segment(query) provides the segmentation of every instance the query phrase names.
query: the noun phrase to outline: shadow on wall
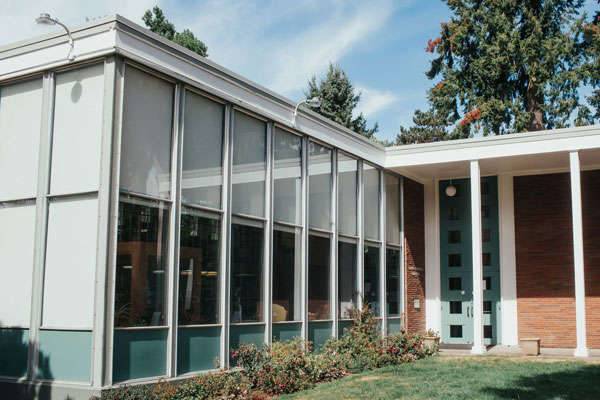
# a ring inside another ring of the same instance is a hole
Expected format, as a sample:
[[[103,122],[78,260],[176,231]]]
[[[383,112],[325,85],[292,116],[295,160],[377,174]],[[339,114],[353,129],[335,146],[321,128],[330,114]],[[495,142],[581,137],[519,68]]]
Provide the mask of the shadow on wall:
[[[17,328],[3,328],[0,320],[0,376],[14,377],[16,378],[25,377],[27,373],[28,355],[29,347],[34,345],[29,339],[29,330]],[[51,388],[47,386],[41,389],[39,384],[25,383],[18,385],[10,385],[10,393],[7,393],[2,387],[2,395],[11,395],[7,398],[45,399],[51,397]],[[50,368],[49,357],[40,352],[38,362],[39,370],[38,375],[50,380],[54,378]]]
[[[482,388],[482,397],[487,397],[492,395],[492,398],[503,399],[525,399],[548,400],[555,399],[568,400],[591,399],[598,398],[598,393],[600,393],[600,365],[596,364],[587,364],[571,362],[568,371],[563,370],[555,372],[522,377],[511,382],[509,387],[486,387]]]

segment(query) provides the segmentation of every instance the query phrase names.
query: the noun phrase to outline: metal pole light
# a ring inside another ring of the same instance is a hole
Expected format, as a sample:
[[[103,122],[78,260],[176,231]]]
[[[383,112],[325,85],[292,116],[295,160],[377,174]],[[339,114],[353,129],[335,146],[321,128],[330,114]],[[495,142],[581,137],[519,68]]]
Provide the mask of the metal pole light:
[[[68,36],[69,52],[67,57],[69,61],[73,61],[75,59],[75,55],[73,53],[74,46],[74,42],[70,31],[68,27],[64,24],[59,21],[58,18],[53,18],[47,13],[41,13],[39,17],[35,19],[36,24],[53,25],[58,25],[64,28]]]

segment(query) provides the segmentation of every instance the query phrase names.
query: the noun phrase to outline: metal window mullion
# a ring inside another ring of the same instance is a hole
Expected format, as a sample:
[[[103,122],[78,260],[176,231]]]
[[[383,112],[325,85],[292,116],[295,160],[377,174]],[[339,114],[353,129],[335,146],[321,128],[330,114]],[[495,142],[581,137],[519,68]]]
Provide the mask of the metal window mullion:
[[[382,318],[382,323],[381,327],[382,331],[382,337],[387,337],[387,285],[387,262],[386,264],[387,251],[386,240],[387,242],[386,231],[386,209],[387,203],[385,174],[379,169],[379,228],[381,244],[380,251],[380,297],[379,301],[380,305],[380,315]]]
[[[334,149],[332,152],[332,166],[331,205],[331,227],[332,231],[330,243],[331,285],[331,290],[330,302],[331,306],[332,332],[333,337],[338,337],[339,326],[338,321],[338,236],[338,203],[337,199],[338,195],[338,150]]]
[[[117,59],[113,56],[104,60],[103,120],[102,125],[101,154],[98,199],[98,225],[94,299],[94,317],[92,335],[92,386],[98,388],[104,385],[106,362],[105,350],[107,327],[106,314],[107,294],[107,268],[109,256],[110,228],[109,229],[110,213],[112,208],[111,199],[111,182],[112,150],[114,129],[115,101],[117,78]]]
[[[405,248],[406,244],[405,242],[404,219],[404,178],[400,176],[400,183],[398,192],[399,200],[399,208],[400,206],[399,214],[400,240],[401,244],[400,251],[400,265],[401,269],[400,274],[400,305],[401,303],[400,315],[403,316],[402,320],[405,329],[406,327],[406,303],[405,272],[406,268],[405,263]]]
[[[33,267],[31,309],[30,314],[28,363],[27,380],[37,380],[39,341],[39,335],[42,318],[44,275],[48,217],[48,201],[47,196],[49,187],[52,137],[55,95],[55,75],[51,71],[43,74],[43,95],[39,153],[38,158],[37,198],[36,207],[34,250],[34,263]]]
[[[273,175],[274,145],[274,127],[272,121],[267,124],[266,168],[265,195],[265,216],[266,220],[264,234],[265,234],[264,255],[264,265],[265,269],[264,280],[264,320],[266,324],[265,329],[265,342],[270,344],[272,341],[272,289],[273,285],[272,278],[273,264],[272,249],[273,225],[272,221],[273,209]]]
[[[229,341],[230,319],[230,275],[231,253],[230,249],[231,237],[231,180],[232,150],[234,119],[234,112],[232,107],[229,103],[225,108],[224,119],[223,162],[223,178],[222,201],[222,207],[224,211],[221,227],[221,270],[220,293],[220,316],[222,323],[220,349],[220,367],[227,369],[229,366]]]
[[[359,236],[357,250],[357,290],[358,294],[357,301],[357,305],[358,309],[362,309],[364,297],[364,248],[365,244],[364,237],[365,234],[364,229],[364,191],[363,184],[364,186],[363,160],[358,160],[358,174],[357,178],[358,182],[357,187],[357,232]]]
[[[301,208],[303,225],[301,247],[301,265],[302,271],[301,284],[302,318],[301,336],[304,340],[308,340],[308,253],[309,217],[308,200],[309,196],[308,189],[309,182],[308,167],[308,159],[309,145],[308,136],[302,138],[302,181],[301,185],[302,187]]]
[[[179,255],[181,208],[181,189],[183,134],[184,125],[183,118],[185,102],[185,91],[182,83],[178,83],[175,88],[175,95],[173,113],[171,169],[171,184],[170,191],[173,202],[171,208],[169,230],[168,271],[169,271],[167,291],[168,317],[168,326],[167,375],[173,377],[177,375],[177,321],[178,311]]]

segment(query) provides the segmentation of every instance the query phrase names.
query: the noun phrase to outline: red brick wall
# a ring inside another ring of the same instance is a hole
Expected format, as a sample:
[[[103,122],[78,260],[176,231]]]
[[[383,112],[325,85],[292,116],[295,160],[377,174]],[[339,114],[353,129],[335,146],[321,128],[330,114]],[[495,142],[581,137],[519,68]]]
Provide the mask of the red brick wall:
[[[425,317],[425,262],[424,197],[424,189],[423,185],[405,178],[404,181],[404,221],[405,243],[405,265],[406,277],[405,282],[406,304],[406,324],[408,332],[423,332],[426,326]],[[414,299],[420,299],[420,308],[414,309]]]
[[[518,322],[519,338],[530,337],[540,337],[542,347],[555,347],[572,348],[576,347],[572,231],[570,181],[569,174],[549,174],[514,177],[516,262]]]
[[[594,171],[584,171],[581,176],[582,186],[583,228],[586,302],[587,338],[588,348],[600,348],[600,170]]]

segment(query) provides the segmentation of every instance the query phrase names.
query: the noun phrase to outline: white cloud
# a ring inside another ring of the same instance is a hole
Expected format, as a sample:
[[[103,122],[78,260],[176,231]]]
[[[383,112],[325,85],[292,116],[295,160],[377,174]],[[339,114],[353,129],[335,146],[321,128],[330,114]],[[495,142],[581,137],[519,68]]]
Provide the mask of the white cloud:
[[[370,117],[379,112],[387,109],[402,99],[394,93],[390,91],[379,90],[371,88],[361,87],[357,87],[356,90],[361,93],[361,99],[356,110],[356,114],[362,112],[365,116]]]

